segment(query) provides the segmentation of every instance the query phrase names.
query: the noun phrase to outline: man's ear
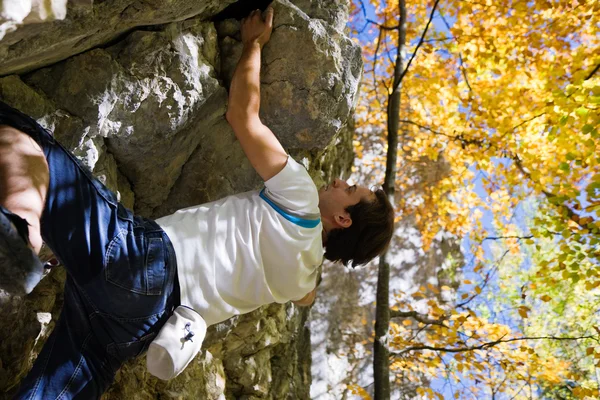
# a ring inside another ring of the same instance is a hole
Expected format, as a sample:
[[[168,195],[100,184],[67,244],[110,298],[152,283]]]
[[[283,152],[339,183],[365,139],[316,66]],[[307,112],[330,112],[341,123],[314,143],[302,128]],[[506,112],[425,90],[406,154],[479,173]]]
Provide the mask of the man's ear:
[[[346,229],[344,228],[349,228],[352,224],[352,220],[349,213],[347,212],[342,212],[344,213],[337,214],[333,217],[337,225],[341,228]]]

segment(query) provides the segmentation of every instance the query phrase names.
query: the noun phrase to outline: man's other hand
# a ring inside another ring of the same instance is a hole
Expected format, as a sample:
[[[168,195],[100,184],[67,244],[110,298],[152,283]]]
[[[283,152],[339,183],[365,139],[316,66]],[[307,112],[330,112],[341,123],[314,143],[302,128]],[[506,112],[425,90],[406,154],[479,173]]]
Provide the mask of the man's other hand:
[[[304,307],[311,306],[314,302],[316,298],[316,288],[310,292],[300,300],[292,301],[295,305]]]
[[[261,10],[254,10],[247,17],[242,20],[241,29],[241,34],[243,45],[249,45],[255,42],[259,44],[261,48],[269,41],[272,31],[274,11],[271,5],[264,11],[264,19]]]

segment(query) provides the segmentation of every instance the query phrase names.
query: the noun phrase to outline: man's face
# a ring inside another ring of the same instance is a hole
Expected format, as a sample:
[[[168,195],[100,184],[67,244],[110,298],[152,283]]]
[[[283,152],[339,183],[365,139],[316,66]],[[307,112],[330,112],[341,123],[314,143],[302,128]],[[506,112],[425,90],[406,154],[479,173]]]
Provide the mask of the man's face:
[[[354,185],[351,186],[346,182],[340,179],[334,179],[330,184],[323,187],[319,190],[319,206],[324,227],[332,229],[349,227],[348,223],[349,215],[346,211],[348,207],[356,204],[362,199],[372,202],[375,198],[375,194],[366,187]]]

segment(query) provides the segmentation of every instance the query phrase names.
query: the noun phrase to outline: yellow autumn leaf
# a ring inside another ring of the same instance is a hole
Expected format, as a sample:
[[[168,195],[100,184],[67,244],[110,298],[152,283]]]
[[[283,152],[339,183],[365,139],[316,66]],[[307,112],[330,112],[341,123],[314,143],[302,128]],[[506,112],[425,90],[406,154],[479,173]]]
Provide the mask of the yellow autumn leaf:
[[[528,318],[528,312],[531,310],[527,307],[525,306],[521,306],[518,308],[518,312],[521,317],[525,319],[526,318]]]

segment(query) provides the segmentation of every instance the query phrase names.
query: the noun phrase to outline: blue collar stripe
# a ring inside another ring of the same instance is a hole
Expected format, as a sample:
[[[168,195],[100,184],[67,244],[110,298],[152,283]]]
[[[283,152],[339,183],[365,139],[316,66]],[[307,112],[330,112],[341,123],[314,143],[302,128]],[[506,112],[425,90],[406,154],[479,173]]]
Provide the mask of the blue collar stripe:
[[[320,222],[320,219],[306,219],[297,217],[292,215],[288,213],[283,210],[270,199],[266,196],[263,189],[260,193],[260,197],[268,203],[273,209],[287,220],[299,226],[306,228],[314,228],[318,226]]]

